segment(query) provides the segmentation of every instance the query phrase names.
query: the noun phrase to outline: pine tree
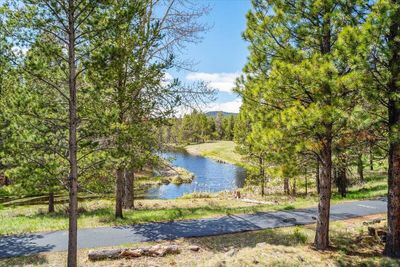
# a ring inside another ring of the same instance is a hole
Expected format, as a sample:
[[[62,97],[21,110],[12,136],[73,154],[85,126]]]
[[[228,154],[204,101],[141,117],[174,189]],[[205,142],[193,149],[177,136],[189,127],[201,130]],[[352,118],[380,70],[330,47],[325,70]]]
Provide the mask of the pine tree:
[[[267,144],[281,143],[282,137],[295,145],[295,153],[312,153],[317,156],[319,163],[319,186],[320,196],[316,234],[314,244],[317,249],[325,250],[329,244],[329,220],[330,206],[333,139],[345,120],[351,103],[348,97],[358,92],[346,79],[347,67],[342,61],[336,59],[338,33],[346,26],[357,24],[362,13],[354,12],[363,8],[357,1],[349,1],[345,3],[334,1],[292,1],[267,0],[263,1],[253,1],[253,7],[247,16],[247,29],[243,36],[250,44],[250,58],[244,70],[245,75],[242,79],[238,89],[247,103],[246,108],[253,122],[253,129],[260,129],[260,138],[268,139]],[[288,162],[280,166],[294,166],[293,161],[298,157],[287,157]],[[289,156],[291,150],[277,150]]]

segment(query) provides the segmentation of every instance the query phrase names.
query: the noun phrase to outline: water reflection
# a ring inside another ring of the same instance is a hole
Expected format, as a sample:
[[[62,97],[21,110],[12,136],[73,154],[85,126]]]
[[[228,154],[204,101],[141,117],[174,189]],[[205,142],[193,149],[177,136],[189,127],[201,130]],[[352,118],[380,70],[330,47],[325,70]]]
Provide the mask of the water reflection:
[[[219,162],[200,156],[195,156],[185,152],[169,152],[162,155],[166,158],[172,158],[172,164],[175,166],[182,167],[193,173],[195,177],[192,183],[188,184],[175,185],[175,184],[162,185],[148,189],[145,194],[145,198],[152,198],[171,199],[179,197],[187,193],[198,192],[216,192],[243,187],[246,174],[243,168],[230,164],[219,163]]]

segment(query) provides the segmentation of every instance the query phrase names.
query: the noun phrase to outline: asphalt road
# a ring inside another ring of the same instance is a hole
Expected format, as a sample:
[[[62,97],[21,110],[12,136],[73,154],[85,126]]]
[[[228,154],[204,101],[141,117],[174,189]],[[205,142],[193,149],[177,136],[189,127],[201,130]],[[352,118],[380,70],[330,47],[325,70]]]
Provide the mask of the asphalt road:
[[[194,220],[189,220],[160,223],[151,223],[123,226],[82,229],[78,230],[78,248],[91,248],[112,246],[129,243],[162,240],[172,240],[184,237],[196,237],[217,235],[264,229],[309,224],[315,223],[315,219],[317,208],[306,208],[293,210],[240,215],[232,215],[215,218]],[[30,255],[43,252],[65,251],[67,248],[68,231],[56,231],[54,232],[26,234],[0,237],[0,258],[5,258],[26,255]],[[331,220],[340,220],[386,212],[387,204],[386,199],[382,199],[350,202],[331,206]]]

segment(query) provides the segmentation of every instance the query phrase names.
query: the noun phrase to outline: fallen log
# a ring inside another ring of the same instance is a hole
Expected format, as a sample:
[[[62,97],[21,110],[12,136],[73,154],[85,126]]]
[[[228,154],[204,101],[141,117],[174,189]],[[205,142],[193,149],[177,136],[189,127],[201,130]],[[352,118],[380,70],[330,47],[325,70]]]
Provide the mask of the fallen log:
[[[144,256],[155,257],[162,257],[171,254],[180,254],[180,248],[176,245],[167,245],[163,246],[159,245],[154,246],[147,247],[141,248],[134,248],[118,249],[96,250],[89,251],[88,256],[89,260],[95,261],[109,259],[134,258]]]
[[[115,259],[119,258],[123,250],[124,249],[110,249],[106,250],[101,250],[93,251],[89,251],[88,255],[89,259],[93,261],[109,259]]]

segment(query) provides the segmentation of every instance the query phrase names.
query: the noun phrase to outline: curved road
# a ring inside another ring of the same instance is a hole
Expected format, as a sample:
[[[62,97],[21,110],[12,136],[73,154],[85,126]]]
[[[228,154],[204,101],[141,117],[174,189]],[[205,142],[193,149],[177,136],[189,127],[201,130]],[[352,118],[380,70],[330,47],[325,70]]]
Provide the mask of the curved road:
[[[232,215],[215,218],[179,221],[160,223],[152,223],[124,226],[84,229],[78,230],[78,248],[91,248],[112,246],[129,243],[162,240],[171,240],[184,237],[196,237],[217,235],[289,226],[309,224],[315,223],[315,217],[317,212],[317,208],[309,208],[286,211],[281,211],[239,215]],[[42,252],[50,252],[67,250],[68,231],[55,231],[55,232],[39,233],[8,236],[4,236],[0,237],[0,258],[5,258],[26,255],[30,255]],[[349,202],[331,206],[331,220],[341,220],[386,212],[387,204],[386,199],[381,199]]]

